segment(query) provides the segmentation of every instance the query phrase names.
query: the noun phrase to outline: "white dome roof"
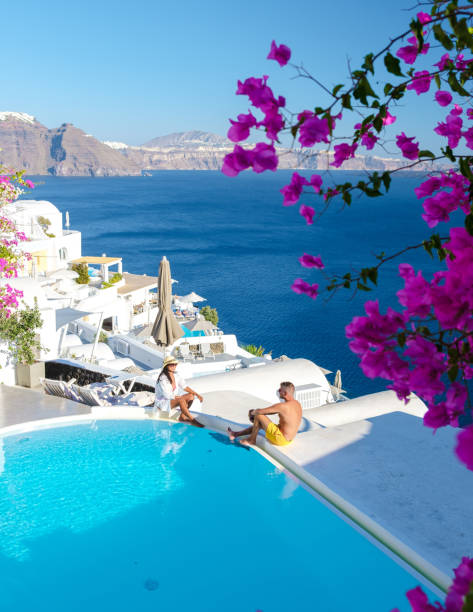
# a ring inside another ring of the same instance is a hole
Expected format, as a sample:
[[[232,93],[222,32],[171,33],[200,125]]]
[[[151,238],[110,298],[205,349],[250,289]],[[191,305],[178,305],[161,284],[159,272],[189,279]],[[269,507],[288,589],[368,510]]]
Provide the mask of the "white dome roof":
[[[30,212],[35,215],[53,215],[62,214],[60,210],[54,205],[50,202],[45,200],[21,200],[21,199],[15,202],[15,211],[20,212]]]

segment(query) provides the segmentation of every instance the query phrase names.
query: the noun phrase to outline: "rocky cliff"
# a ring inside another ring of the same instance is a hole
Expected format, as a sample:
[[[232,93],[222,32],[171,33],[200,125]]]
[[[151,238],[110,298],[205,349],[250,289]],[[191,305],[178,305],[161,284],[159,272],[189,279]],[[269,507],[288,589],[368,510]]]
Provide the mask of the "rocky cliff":
[[[9,112],[0,112],[0,163],[8,167],[26,170],[28,174],[48,174],[60,176],[94,176],[139,175],[142,171],[157,170],[220,170],[224,156],[233,150],[234,144],[225,138],[208,132],[194,131],[175,133],[155,138],[140,146],[131,146],[118,142],[101,142],[70,124],[62,124],[59,128],[49,129],[25,113]],[[328,169],[333,157],[333,152],[278,148],[281,169],[298,169],[321,170]],[[406,160],[366,156],[357,156],[343,164],[343,170],[391,170],[405,165]],[[431,169],[431,164],[424,167]],[[423,169],[417,165],[416,170]]]
[[[26,113],[4,112],[0,114],[0,164],[17,169],[25,169],[28,174],[49,174],[63,176],[94,176],[137,175],[141,174],[141,168],[115,150],[70,124],[63,124],[59,128],[49,129]]]

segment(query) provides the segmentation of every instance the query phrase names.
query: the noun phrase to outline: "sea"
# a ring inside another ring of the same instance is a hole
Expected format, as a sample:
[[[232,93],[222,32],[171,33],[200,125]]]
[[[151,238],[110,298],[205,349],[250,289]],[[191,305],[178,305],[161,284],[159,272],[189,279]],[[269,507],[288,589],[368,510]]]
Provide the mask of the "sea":
[[[236,334],[240,343],[261,346],[275,358],[283,355],[306,358],[331,371],[341,370],[343,387],[349,397],[384,390],[386,382],[379,379],[369,380],[361,373],[357,357],[349,349],[345,328],[352,318],[364,314],[364,301],[378,299],[383,312],[388,306],[399,307],[395,293],[404,285],[398,273],[399,263],[409,262],[429,277],[439,265],[422,249],[412,250],[382,266],[377,287],[372,292],[340,290],[330,297],[323,291],[316,301],[305,295],[297,295],[290,289],[294,279],[301,278],[322,288],[327,284],[323,272],[303,268],[297,259],[305,253],[322,256],[328,274],[345,274],[376,263],[376,254],[392,255],[404,247],[417,244],[431,233],[421,217],[422,207],[413,190],[424,177],[418,173],[395,174],[389,194],[379,198],[355,197],[349,207],[336,199],[311,226],[299,215],[299,205],[284,208],[279,190],[290,181],[292,171],[259,174],[245,172],[232,179],[216,171],[156,171],[149,176],[96,178],[82,177],[31,177],[37,187],[25,197],[50,201],[64,213],[69,212],[71,229],[82,231],[82,255],[123,257],[123,271],[139,274],[157,275],[160,261],[164,254],[170,261],[172,277],[179,282],[173,285],[174,293],[181,295],[194,291],[207,299],[205,303],[218,310],[219,324],[225,333]],[[351,181],[367,178],[364,173],[339,171],[324,176],[324,183]],[[323,203],[307,193],[300,201],[320,209]]]

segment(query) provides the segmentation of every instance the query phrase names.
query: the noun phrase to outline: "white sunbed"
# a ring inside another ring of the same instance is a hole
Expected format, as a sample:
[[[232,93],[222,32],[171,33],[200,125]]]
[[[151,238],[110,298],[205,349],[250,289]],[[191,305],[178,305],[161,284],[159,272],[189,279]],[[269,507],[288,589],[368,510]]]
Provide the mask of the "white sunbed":
[[[75,380],[74,378],[67,382],[45,378],[41,378],[40,381],[44,389],[47,394],[72,400],[77,402],[77,396],[73,388]]]

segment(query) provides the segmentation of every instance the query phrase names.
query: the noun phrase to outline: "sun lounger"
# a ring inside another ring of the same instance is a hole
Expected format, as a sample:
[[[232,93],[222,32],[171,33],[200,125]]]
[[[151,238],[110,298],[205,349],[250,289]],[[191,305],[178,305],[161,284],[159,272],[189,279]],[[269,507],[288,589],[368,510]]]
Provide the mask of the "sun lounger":
[[[72,387],[74,386],[75,378],[68,382],[56,380],[45,378],[41,378],[40,381],[44,389],[47,394],[65,398],[70,400],[77,401],[77,397]]]

